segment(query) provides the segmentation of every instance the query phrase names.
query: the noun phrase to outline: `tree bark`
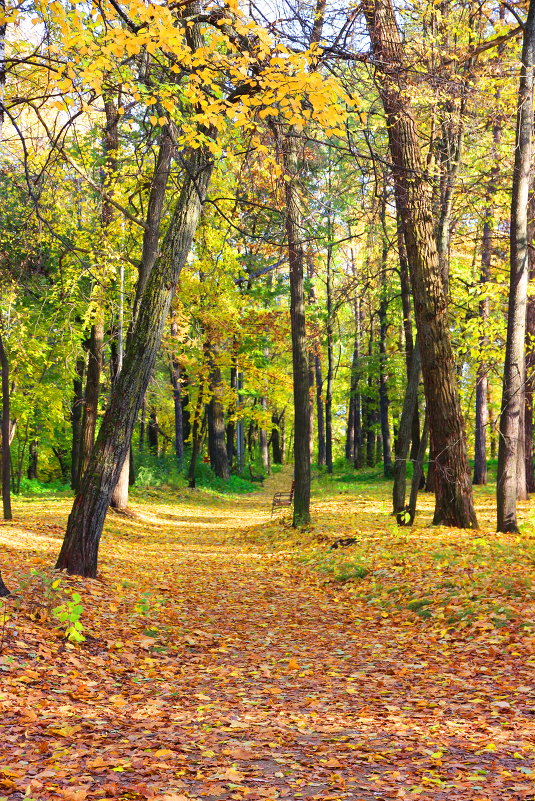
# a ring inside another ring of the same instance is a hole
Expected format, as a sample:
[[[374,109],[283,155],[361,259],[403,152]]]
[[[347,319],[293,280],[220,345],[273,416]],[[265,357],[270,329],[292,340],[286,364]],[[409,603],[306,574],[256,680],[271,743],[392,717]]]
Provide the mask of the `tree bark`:
[[[527,304],[526,329],[526,340],[525,344],[526,360],[525,407],[525,421],[524,421],[526,489],[529,494],[535,492],[534,452],[533,439],[533,406],[535,375],[535,296],[529,294]],[[535,279],[535,252],[533,245],[535,238],[535,181],[532,173],[531,182],[531,189],[528,210],[528,240],[529,282],[532,286]]]
[[[71,488],[76,490],[79,485],[82,418],[84,398],[83,393],[83,380],[85,368],[85,358],[79,357],[76,362],[76,370],[73,385],[74,396],[71,411],[71,425],[72,435],[71,458]]]
[[[436,488],[435,522],[456,527],[477,527],[466,449],[466,441],[448,324],[447,301],[441,273],[433,227],[431,196],[411,106],[403,48],[391,0],[364,0],[363,5],[374,56],[381,68],[379,89],[386,116],[397,205],[401,216],[410,271],[426,398],[439,478]]]
[[[148,449],[153,455],[158,456],[159,452],[159,429],[156,409],[154,408],[150,410],[147,428],[147,435]]]
[[[489,342],[486,329],[490,315],[490,302],[488,296],[483,295],[479,303],[479,314],[482,332],[479,341],[479,347],[482,355],[478,364],[476,374],[475,442],[474,457],[474,469],[473,484],[478,485],[485,485],[487,481],[487,429],[489,421],[488,400],[488,365],[484,355]],[[493,247],[494,212],[495,198],[499,173],[497,148],[501,137],[501,126],[496,123],[493,127],[493,139],[492,154],[494,161],[491,170],[488,186],[482,238],[480,277],[479,282],[483,293],[486,293],[486,286],[490,280],[490,275]]]
[[[173,212],[160,254],[147,280],[130,340],[127,344],[123,368],[112,391],[111,401],[103,421],[88,467],[85,472],[69,518],[66,534],[56,566],[71,573],[94,577],[97,571],[98,548],[108,505],[127,453],[134,425],[150,379],[160,344],[163,330],[179,277],[188,256],[200,216],[213,165],[209,150],[203,146],[192,152],[185,171],[182,188]]]
[[[230,476],[225,439],[225,429],[224,408],[222,400],[223,388],[220,368],[216,361],[217,355],[210,344],[206,342],[205,347],[206,359],[210,367],[209,381],[211,397],[206,409],[208,424],[208,445],[211,467],[216,475],[226,481]]]
[[[388,324],[387,315],[388,303],[386,273],[388,250],[388,243],[386,237],[386,189],[384,190],[381,211],[381,218],[383,233],[383,243],[381,261],[381,278],[379,314],[379,402],[382,450],[383,472],[386,478],[392,477],[391,440],[389,421],[389,411],[388,380],[386,366],[386,351]]]
[[[405,510],[407,460],[412,434],[412,425],[414,418],[414,413],[418,403],[418,390],[421,368],[418,340],[412,352],[409,377],[406,388],[402,412],[396,441],[395,452],[393,495],[393,515]]]
[[[2,419],[1,423],[2,443],[2,457],[1,461],[2,475],[2,488],[3,518],[6,520],[12,520],[11,495],[11,483],[10,432],[11,427],[10,422],[10,397],[9,374],[9,364],[1,333],[0,334],[0,364],[2,375]]]
[[[316,353],[314,357],[314,362],[316,390],[316,408],[317,430],[317,437],[318,443],[317,458],[318,466],[325,466],[326,462],[326,447],[324,417],[323,390],[323,380],[321,360],[320,354]]]
[[[290,311],[292,346],[294,412],[294,498],[293,527],[306,526],[310,521],[310,442],[309,383],[305,313],[304,276],[305,256],[302,238],[303,234],[302,203],[299,184],[300,162],[298,148],[299,139],[295,130],[291,128],[283,132],[281,124],[276,124],[275,131],[281,153],[285,180],[284,185],[286,204],[286,227],[288,254],[290,269]]]
[[[527,19],[524,27],[521,72],[518,99],[511,210],[510,243],[510,278],[506,349],[504,366],[498,458],[497,495],[497,530],[501,532],[516,532],[518,528],[516,513],[517,495],[522,489],[519,485],[519,462],[520,440],[524,438],[522,424],[525,401],[525,340],[529,262],[528,257],[528,206],[532,149],[534,69],[535,55],[535,0],[530,0]]]
[[[79,467],[79,485],[88,466],[95,439],[96,428],[98,413],[98,405],[100,390],[100,381],[104,341],[104,325],[100,318],[91,327],[88,349],[88,358],[84,399]]]
[[[174,414],[174,438],[175,452],[178,464],[182,465],[184,458],[183,414],[181,390],[181,372],[180,365],[175,356],[171,356],[170,375],[173,392]]]
[[[283,462],[279,428],[282,416],[279,416],[274,412],[272,416],[272,421],[273,425],[271,435],[271,440],[273,463],[276,464],[282,464]]]

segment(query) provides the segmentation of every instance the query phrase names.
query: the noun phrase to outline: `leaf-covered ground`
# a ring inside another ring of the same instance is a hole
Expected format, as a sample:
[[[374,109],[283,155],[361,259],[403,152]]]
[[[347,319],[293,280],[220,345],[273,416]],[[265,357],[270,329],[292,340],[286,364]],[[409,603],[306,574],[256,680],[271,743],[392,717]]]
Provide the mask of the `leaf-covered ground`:
[[[200,492],[149,495],[134,504],[135,518],[110,515],[101,549],[101,573],[98,581],[62,577],[60,585],[50,568],[60,544],[69,507],[68,499],[26,501],[15,504],[16,522],[0,524],[3,577],[18,596],[5,606],[0,659],[0,799],[100,799],[221,800],[310,799],[535,799],[535,615],[533,573],[535,542],[528,520],[522,538],[493,534],[491,492],[479,494],[480,532],[465,532],[431,527],[429,505],[412,529],[398,529],[389,516],[388,488],[325,486],[315,493],[314,525],[308,532],[293,533],[286,511],[270,520],[270,495],[290,483],[288,470],[252,496],[227,498]],[[53,608],[73,609],[72,593],[81,595],[84,644],[68,643]],[[357,543],[331,552],[328,547],[336,538],[352,536]]]

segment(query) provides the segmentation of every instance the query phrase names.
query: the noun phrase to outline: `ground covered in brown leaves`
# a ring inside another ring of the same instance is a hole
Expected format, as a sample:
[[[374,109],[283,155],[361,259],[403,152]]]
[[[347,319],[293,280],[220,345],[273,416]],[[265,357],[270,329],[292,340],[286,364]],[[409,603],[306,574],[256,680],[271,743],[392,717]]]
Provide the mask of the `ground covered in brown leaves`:
[[[489,492],[479,495],[480,532],[462,532],[430,527],[430,509],[418,518],[418,527],[399,530],[388,515],[388,487],[342,490],[334,483],[315,492],[314,525],[309,532],[292,532],[286,511],[270,520],[269,496],[290,483],[288,471],[268,481],[264,490],[249,496],[225,498],[204,492],[155,493],[133,503],[133,519],[110,514],[101,550],[101,574],[98,581],[59,577],[50,569],[59,548],[69,508],[69,499],[29,500],[15,504],[15,522],[0,524],[3,577],[17,596],[4,605],[0,665],[0,800],[156,799],[160,801],[312,799],[524,799],[535,799],[535,615],[533,573],[535,540],[528,522],[521,538],[493,534]],[[78,645],[67,641],[56,608],[72,613],[76,606],[85,641]],[[356,545],[331,551],[328,544],[347,535],[357,538]]]

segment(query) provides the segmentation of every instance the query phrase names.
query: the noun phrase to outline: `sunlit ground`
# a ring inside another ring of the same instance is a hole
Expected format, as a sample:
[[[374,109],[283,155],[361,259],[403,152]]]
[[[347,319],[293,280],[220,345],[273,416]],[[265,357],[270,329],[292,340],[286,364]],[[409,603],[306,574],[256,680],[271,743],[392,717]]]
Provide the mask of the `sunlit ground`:
[[[496,535],[492,488],[476,490],[480,530],[466,532],[431,526],[432,499],[422,493],[415,527],[399,528],[390,515],[389,487],[383,483],[343,484],[318,482],[311,526],[305,532],[291,529],[288,509],[270,516],[273,492],[290,488],[291,472],[286,469],[253,495],[225,498],[201,491],[153,493],[132,499],[133,518],[110,513],[101,546],[99,580],[58,577],[50,570],[60,546],[70,504],[69,499],[15,499],[15,522],[0,524],[1,566],[6,582],[18,595],[5,606],[8,618],[0,635],[0,708],[5,731],[0,759],[0,799],[33,799],[210,799],[378,799],[401,798],[531,799],[535,797],[533,754],[535,746],[535,611],[533,581],[535,542],[529,504],[521,504],[522,535]],[[73,591],[81,596],[84,642],[78,646],[65,641],[65,626],[53,610],[71,603]],[[354,537],[353,546],[329,550],[333,540]]]

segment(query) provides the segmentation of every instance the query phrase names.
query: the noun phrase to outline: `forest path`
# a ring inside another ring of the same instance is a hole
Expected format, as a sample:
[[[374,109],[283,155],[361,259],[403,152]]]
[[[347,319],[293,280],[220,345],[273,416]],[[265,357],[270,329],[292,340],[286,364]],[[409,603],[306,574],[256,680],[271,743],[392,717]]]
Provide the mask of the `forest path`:
[[[295,559],[307,537],[290,531],[288,510],[270,521],[270,496],[292,480],[287,469],[251,495],[226,498],[185,491],[178,498],[156,493],[135,504],[135,520],[110,515],[102,548],[100,581],[63,578],[61,589],[53,591],[45,573],[25,584],[22,603],[7,623],[1,659],[0,711],[4,729],[0,771],[0,798],[78,801],[89,799],[248,801],[419,798],[428,799],[533,799],[532,762],[534,737],[533,662],[519,641],[483,627],[454,637],[411,612],[386,611],[377,601],[388,569],[378,566],[369,580],[369,595],[359,595],[308,570]],[[14,585],[13,563],[50,564],[58,546],[69,503],[52,501],[16,509],[17,522],[0,526],[0,540],[13,556],[7,574]],[[370,539],[385,525],[385,501],[341,496],[316,503],[317,539],[321,544],[324,521],[330,520],[330,538],[354,532],[354,511],[369,524]],[[69,598],[62,589],[81,593],[87,639],[81,647],[70,646],[55,634],[49,608]]]

